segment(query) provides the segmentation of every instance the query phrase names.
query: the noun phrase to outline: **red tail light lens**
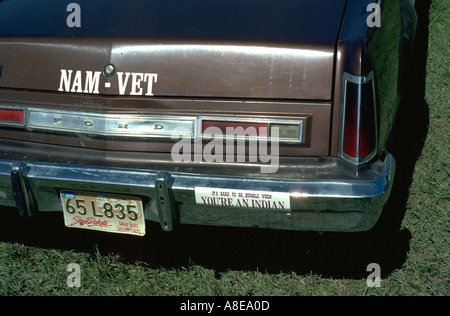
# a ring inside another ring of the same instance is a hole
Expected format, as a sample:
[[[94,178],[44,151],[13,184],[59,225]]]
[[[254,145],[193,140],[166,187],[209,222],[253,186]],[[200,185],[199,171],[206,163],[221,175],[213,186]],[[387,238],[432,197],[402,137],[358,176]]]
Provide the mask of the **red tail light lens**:
[[[24,115],[23,110],[13,109],[0,109],[0,123],[18,123],[22,124],[24,121]]]
[[[358,128],[358,115],[359,101],[358,103],[359,86],[355,84],[351,83],[347,83],[346,91],[345,104],[344,123],[343,146],[343,152],[347,155],[353,158],[357,158]]]
[[[374,87],[375,89],[373,75],[358,77],[347,74],[344,75],[344,106],[341,148],[341,156],[352,163],[359,164],[363,163],[371,159],[376,154],[377,138],[377,117]]]

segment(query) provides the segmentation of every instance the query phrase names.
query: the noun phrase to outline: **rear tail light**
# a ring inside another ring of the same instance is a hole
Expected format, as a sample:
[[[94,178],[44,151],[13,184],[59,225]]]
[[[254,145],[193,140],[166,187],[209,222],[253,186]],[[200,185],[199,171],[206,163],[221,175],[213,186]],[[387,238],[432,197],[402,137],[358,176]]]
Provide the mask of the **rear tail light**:
[[[367,162],[376,155],[377,141],[377,115],[375,93],[375,86],[373,74],[371,73],[367,76],[358,77],[345,73],[344,78],[343,103],[342,130],[340,155],[343,158],[357,165]]]
[[[19,109],[0,108],[0,124],[4,124],[23,125],[24,123],[24,111],[20,109]]]

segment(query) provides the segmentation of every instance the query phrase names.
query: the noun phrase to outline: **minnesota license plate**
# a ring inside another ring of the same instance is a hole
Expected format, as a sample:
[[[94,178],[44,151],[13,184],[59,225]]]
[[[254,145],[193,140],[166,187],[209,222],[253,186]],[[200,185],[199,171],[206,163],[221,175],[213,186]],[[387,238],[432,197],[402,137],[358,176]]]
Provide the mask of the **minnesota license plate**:
[[[61,191],[60,194],[64,211],[64,220],[67,227],[102,231],[106,232],[128,234],[141,236],[145,235],[145,223],[144,210],[141,199],[136,197],[120,195],[85,192]]]

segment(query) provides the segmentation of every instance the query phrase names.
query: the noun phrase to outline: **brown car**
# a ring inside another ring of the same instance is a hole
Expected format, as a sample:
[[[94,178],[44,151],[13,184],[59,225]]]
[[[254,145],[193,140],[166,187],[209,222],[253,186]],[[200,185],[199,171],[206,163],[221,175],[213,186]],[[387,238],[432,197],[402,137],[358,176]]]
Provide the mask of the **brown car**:
[[[395,171],[395,159],[387,150],[411,55],[417,17],[411,0],[306,0],[155,1],[129,0],[58,2],[0,0],[0,205],[16,207],[20,215],[29,216],[38,211],[63,211],[66,226],[140,235],[145,234],[145,220],[160,222],[163,230],[172,230],[177,223],[271,228],[276,229],[332,231],[361,231],[371,229],[376,223],[390,193]]]

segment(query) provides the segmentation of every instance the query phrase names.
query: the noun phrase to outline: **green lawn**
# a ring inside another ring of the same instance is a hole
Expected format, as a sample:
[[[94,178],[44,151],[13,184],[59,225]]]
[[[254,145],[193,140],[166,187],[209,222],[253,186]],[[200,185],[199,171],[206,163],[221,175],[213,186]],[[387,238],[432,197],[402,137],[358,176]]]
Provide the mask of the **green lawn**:
[[[428,10],[427,0],[417,0],[420,16],[416,56],[411,71],[411,86],[399,112],[398,130],[401,143],[397,149],[398,171],[392,198],[378,229],[368,233],[346,234],[328,234],[189,226],[181,226],[172,233],[163,233],[156,223],[149,224],[150,231],[145,238],[129,237],[65,229],[61,214],[40,213],[28,219],[19,219],[12,209],[1,209],[4,215],[0,230],[0,295],[290,295],[449,295],[450,274],[449,267],[449,165],[449,113],[450,51],[449,35],[450,0],[432,0]],[[367,265],[372,262],[380,264],[382,275],[381,287],[371,289],[366,285]],[[70,273],[66,270],[68,263],[78,263],[81,269],[81,287],[68,287],[66,281]],[[398,232],[383,234],[383,229],[397,220],[401,224]]]

